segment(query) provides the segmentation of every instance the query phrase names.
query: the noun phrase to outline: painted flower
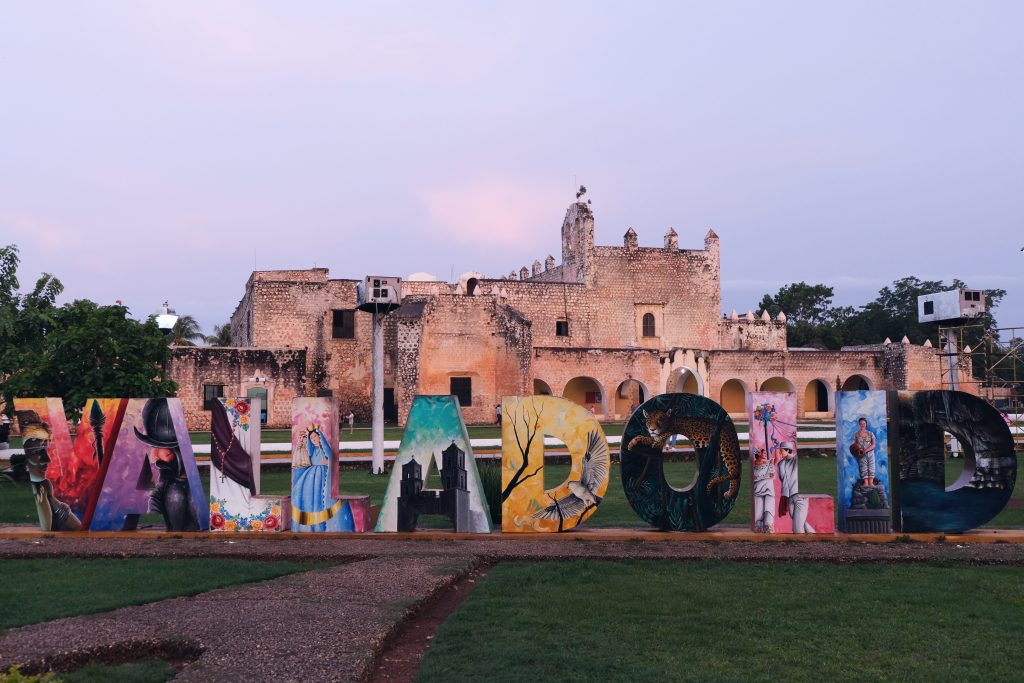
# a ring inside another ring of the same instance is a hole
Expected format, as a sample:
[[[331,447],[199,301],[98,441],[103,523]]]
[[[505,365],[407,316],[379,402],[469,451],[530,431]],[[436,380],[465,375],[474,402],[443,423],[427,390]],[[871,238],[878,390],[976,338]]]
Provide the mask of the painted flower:
[[[225,403],[225,405],[229,408],[235,408],[236,401],[232,398],[228,398]]]
[[[276,517],[280,516],[281,512],[281,507],[278,505],[274,505],[270,507],[270,512],[272,516]]]
[[[225,529],[228,531],[235,531],[237,527],[237,523],[233,520],[227,520],[225,523]]]
[[[214,513],[218,513],[221,511],[221,507],[219,502],[211,502],[210,507],[211,512]]]
[[[273,515],[269,515],[263,519],[263,527],[268,530],[272,530],[277,528],[279,523],[277,516]]]
[[[240,419],[240,424],[244,426],[248,425],[249,421],[249,419],[248,415],[242,415]]]
[[[224,527],[225,523],[224,517],[221,514],[215,513],[211,515],[211,527],[219,529]]]
[[[248,403],[243,401],[238,401],[234,407],[237,412],[241,415],[244,416],[248,414],[250,407]]]
[[[251,523],[251,529],[254,531],[261,531],[263,527],[263,522],[256,520]]]

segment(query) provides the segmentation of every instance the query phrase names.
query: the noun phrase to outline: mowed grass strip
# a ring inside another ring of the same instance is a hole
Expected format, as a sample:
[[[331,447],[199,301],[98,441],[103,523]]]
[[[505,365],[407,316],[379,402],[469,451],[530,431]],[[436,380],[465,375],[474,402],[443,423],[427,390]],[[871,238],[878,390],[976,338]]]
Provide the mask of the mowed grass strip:
[[[1016,635],[1024,628],[1024,583],[1020,567],[794,564],[646,561],[578,561],[499,564],[476,584],[468,598],[441,627],[419,670],[417,681],[484,680],[488,681],[563,680],[644,681],[726,681],[771,680],[799,681],[950,680],[975,681],[1021,680],[1021,660]]]
[[[247,560],[203,558],[191,559],[93,559],[60,558],[56,559],[0,559],[0,574],[3,578],[4,596],[0,604],[0,633],[10,628],[66,617],[102,612],[179,596],[194,595],[218,588],[264,580],[327,566],[323,564],[284,562],[252,562]]]
[[[72,672],[57,674],[53,680],[63,683],[108,683],[113,680],[119,683],[161,683],[173,679],[178,670],[168,663],[161,660],[145,660],[147,661],[116,665],[92,664]]]
[[[634,513],[625,496],[621,482],[619,465],[613,462],[606,497],[595,513],[584,525],[588,528],[651,528]],[[28,482],[13,483],[0,481],[0,524],[38,524],[38,519]],[[802,492],[835,495],[837,487],[835,458],[810,456],[799,459],[800,487]],[[381,505],[390,475],[370,475],[367,466],[342,469],[340,473],[341,493],[351,495],[369,495],[373,505]],[[1024,482],[1016,487],[1009,505],[995,518],[982,528],[1024,528]],[[744,463],[743,479],[735,507],[722,523],[723,527],[746,527],[750,525],[751,508],[749,467]],[[289,495],[291,483],[291,469],[286,465],[266,465],[262,468],[261,487],[264,494]],[[672,461],[665,464],[666,476],[670,484],[679,489],[689,486],[695,475],[695,463],[691,461]],[[546,488],[553,488],[567,478],[570,470],[568,464],[546,464],[543,475]],[[947,483],[954,481],[962,469],[964,460],[946,459]],[[145,515],[140,521],[140,528],[163,529],[163,519],[158,515]],[[442,488],[436,468],[431,468],[427,488]],[[200,467],[205,491],[209,490],[209,467]],[[1024,453],[1018,453],[1018,466],[1024,472]],[[443,528],[444,520],[432,520],[430,525]]]

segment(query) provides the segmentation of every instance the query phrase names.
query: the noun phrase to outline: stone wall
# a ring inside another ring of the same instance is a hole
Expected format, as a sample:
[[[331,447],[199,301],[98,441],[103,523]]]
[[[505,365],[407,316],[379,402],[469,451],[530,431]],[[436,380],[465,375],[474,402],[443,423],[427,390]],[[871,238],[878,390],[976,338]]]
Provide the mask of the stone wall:
[[[504,395],[532,394],[531,376],[532,344],[529,322],[513,309],[501,304],[492,297],[441,295],[404,301],[402,307],[392,316],[395,327],[395,383],[400,422],[404,423],[415,394],[450,394],[452,377],[469,377],[472,385],[472,405],[462,407],[464,420],[469,423],[489,423],[494,421],[495,406]]]
[[[601,404],[595,407],[596,414],[603,419],[623,419],[625,411],[616,410],[615,394],[623,383],[632,380],[641,383],[646,398],[664,392],[660,385],[660,363],[658,350],[648,349],[568,348],[535,346],[533,350],[533,378],[544,383],[555,396],[563,395],[569,382],[578,378],[589,378],[597,384],[601,394]],[[534,394],[532,385],[527,393]]]
[[[800,415],[805,415],[805,403],[825,390],[828,401],[813,412],[831,412],[835,390],[859,376],[871,388],[939,388],[942,375],[933,349],[894,344],[832,352],[787,349],[785,320],[750,315],[722,317],[720,306],[720,240],[713,230],[705,233],[701,249],[679,249],[680,236],[670,227],[660,248],[639,247],[637,233],[630,227],[619,247],[595,245],[594,216],[589,205],[578,202],[569,206],[562,224],[562,263],[550,256],[513,271],[508,278],[489,278],[467,272],[458,283],[403,281],[404,306],[384,319],[386,388],[392,388],[402,423],[416,394],[449,394],[452,376],[472,378],[473,405],[463,410],[467,423],[494,422],[494,406],[504,395],[533,393],[535,380],[559,396],[575,378],[574,391],[589,377],[602,396],[594,411],[614,419],[631,400],[676,390],[695,391],[721,402],[727,382],[734,403],[755,388],[796,390]],[[249,348],[303,350],[303,392],[334,394],[342,410],[352,409],[360,421],[370,420],[372,315],[357,311],[353,338],[335,339],[332,333],[333,310],[355,310],[357,279],[330,279],[325,268],[253,272],[231,320],[232,342]],[[199,362],[212,366],[195,371],[180,361],[176,366],[193,392],[196,381],[188,373],[249,376],[246,370],[229,371],[230,358],[212,356]]]
[[[805,402],[808,384],[816,380],[821,381],[828,393],[828,411],[821,412],[834,413],[834,391],[852,386],[849,381],[860,376],[871,390],[913,390],[942,388],[937,354],[932,348],[907,344],[889,344],[870,348],[861,347],[856,350],[830,351],[797,350],[785,351],[732,351],[722,350],[709,352],[707,396],[725,405],[722,392],[725,384],[731,380],[738,380],[747,392],[761,390],[794,390],[797,395],[798,415],[802,417],[808,412]]]
[[[594,220],[586,204],[575,204],[570,207],[563,225],[563,264],[525,280],[488,280],[483,288],[486,293],[496,287],[507,295],[507,302],[532,322],[534,343],[539,346],[586,348],[648,348],[667,349],[675,347],[717,348],[720,340],[720,284],[719,239],[712,230],[704,237],[704,249],[617,247],[594,246]],[[655,317],[654,336],[644,336],[642,321],[647,312]],[[556,323],[561,320],[568,321],[568,336],[556,335]],[[556,282],[554,275],[561,275],[564,282]]]
[[[734,319],[722,318],[719,322],[719,341],[716,348],[736,350],[773,350],[784,351],[787,347],[787,330],[785,321],[767,320],[755,316],[752,321],[745,316]]]
[[[167,367],[169,375],[179,384],[177,396],[181,399],[189,429],[209,429],[210,414],[203,409],[204,385],[224,385],[224,396],[246,396],[249,389],[258,388],[268,391],[268,428],[289,428],[291,423],[291,402],[293,398],[305,395],[306,349],[264,349],[221,347],[172,347],[172,355]],[[255,376],[266,381],[250,381]]]

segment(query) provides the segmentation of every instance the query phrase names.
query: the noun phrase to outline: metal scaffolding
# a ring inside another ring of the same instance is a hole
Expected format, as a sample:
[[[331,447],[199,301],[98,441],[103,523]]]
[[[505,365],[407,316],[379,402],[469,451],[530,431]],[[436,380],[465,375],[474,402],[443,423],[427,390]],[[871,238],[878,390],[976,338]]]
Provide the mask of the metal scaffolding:
[[[997,407],[1013,412],[1022,412],[1021,408],[1024,397],[1024,327],[1006,327],[987,329],[982,325],[939,326],[937,354],[942,374],[943,388],[965,390],[978,395]]]

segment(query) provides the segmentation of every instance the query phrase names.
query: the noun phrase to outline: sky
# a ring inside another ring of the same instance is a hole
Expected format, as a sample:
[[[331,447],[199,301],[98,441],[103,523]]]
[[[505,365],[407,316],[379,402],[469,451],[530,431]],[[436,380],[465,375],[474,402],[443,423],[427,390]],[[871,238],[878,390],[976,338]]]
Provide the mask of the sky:
[[[252,269],[330,268],[332,278],[427,271],[446,281],[472,270],[495,278],[552,254],[560,261],[560,225],[577,186],[585,183],[595,213],[597,244],[620,245],[627,227],[638,231],[641,246],[660,246],[667,228],[676,228],[682,248],[701,248],[709,227],[721,236],[723,312],[755,308],[763,295],[798,280],[835,286],[835,304],[863,305],[896,278],[963,279],[972,287],[1009,290],[996,314],[1001,325],[1024,325],[1024,134],[1022,2],[529,2],[160,2],[2,3],[0,11],[0,244],[19,245],[23,291],[45,270],[65,284],[63,299],[122,300],[137,318],[155,312],[163,301],[197,318],[206,332],[230,318]]]

